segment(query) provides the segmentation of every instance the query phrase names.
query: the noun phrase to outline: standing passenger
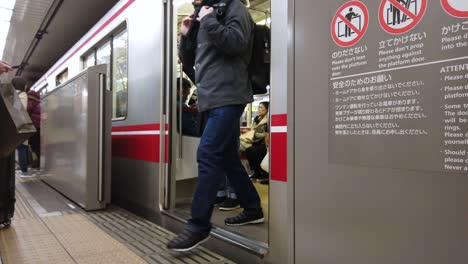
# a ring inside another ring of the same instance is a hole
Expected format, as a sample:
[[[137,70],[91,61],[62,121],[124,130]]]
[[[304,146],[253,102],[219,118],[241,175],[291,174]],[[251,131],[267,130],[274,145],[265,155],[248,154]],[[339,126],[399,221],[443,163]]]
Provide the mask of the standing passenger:
[[[36,155],[36,159],[31,167],[34,169],[39,170],[40,166],[40,130],[41,118],[40,95],[38,92],[31,90],[27,91],[28,97],[27,111],[30,116],[33,123],[35,127],[37,132],[32,136],[30,140],[30,144],[32,152]]]
[[[244,210],[240,215],[225,220],[225,224],[238,226],[247,224],[262,223],[264,219],[259,197],[240,160],[239,146],[240,126],[240,118],[246,105],[254,100],[247,69],[252,54],[254,23],[246,7],[238,0],[230,0],[222,18],[218,20],[217,13],[212,6],[219,3],[219,0],[195,0],[197,6],[195,15],[182,19],[182,37],[180,47],[180,55],[185,71],[191,71],[195,65],[195,78],[198,91],[198,101],[199,111],[205,115],[205,124],[197,155],[199,170],[199,181],[193,200],[191,213],[192,217],[184,231],[173,240],[168,243],[167,247],[175,251],[187,251],[193,249],[208,239],[212,226],[210,221],[215,203],[217,191],[223,178],[226,174],[236,193]]]
[[[27,140],[17,147],[18,152],[20,167],[22,173],[20,177],[29,177],[34,176],[28,171],[29,159],[29,151],[28,142]],[[23,105],[24,109],[28,109],[28,93],[27,95],[28,87],[27,82],[24,78],[20,77],[15,77],[11,82],[14,88],[18,91],[20,99]]]

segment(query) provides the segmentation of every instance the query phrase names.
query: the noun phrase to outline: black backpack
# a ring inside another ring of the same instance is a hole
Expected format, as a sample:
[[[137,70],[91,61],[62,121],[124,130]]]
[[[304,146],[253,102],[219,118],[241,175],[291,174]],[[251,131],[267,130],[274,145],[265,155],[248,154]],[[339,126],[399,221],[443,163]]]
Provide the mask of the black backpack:
[[[248,68],[249,77],[251,81],[252,86],[253,94],[263,94],[267,93],[267,87],[270,83],[270,79],[271,37],[270,29],[265,25],[255,25],[253,32],[254,36],[252,54]],[[225,10],[229,4],[233,0],[221,0],[217,6],[216,12],[218,20],[222,19],[225,13]]]
[[[267,93],[267,87],[270,83],[270,42],[271,38],[270,29],[265,25],[255,25],[254,30],[254,39],[253,43],[252,56],[248,68],[249,76],[252,84],[253,94],[263,94]]]

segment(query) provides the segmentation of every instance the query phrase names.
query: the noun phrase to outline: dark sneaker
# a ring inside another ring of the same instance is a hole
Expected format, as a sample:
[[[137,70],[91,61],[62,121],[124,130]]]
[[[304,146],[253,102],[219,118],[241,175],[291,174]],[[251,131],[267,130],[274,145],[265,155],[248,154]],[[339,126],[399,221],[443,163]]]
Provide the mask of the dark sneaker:
[[[2,223],[0,223],[0,229],[6,229],[10,227],[11,223],[11,219],[8,220]]]
[[[228,211],[235,210],[239,208],[240,208],[240,203],[238,199],[227,198],[219,207],[219,209],[223,211]]]
[[[243,212],[237,216],[230,218],[225,219],[225,224],[228,226],[241,226],[249,224],[260,224],[264,222],[264,217],[263,213],[253,214],[246,214]]]
[[[262,183],[265,183],[269,181],[269,175],[267,173],[263,173],[259,175],[255,178],[252,179],[256,182]]]
[[[267,172],[264,177],[260,179],[259,180],[260,183],[263,184],[269,184],[269,175]]]
[[[215,204],[216,205],[218,205],[224,203],[226,201],[227,197],[226,196],[218,197],[220,196],[216,197]]]
[[[209,233],[200,233],[192,232],[186,229],[175,238],[167,243],[167,248],[170,250],[178,252],[184,252],[192,250],[199,246],[201,244],[205,242],[209,239]]]

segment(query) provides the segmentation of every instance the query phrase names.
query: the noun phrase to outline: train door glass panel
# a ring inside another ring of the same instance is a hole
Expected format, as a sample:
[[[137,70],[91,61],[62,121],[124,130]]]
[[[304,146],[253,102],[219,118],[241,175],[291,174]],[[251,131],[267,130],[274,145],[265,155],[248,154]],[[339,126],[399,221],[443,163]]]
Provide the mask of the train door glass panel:
[[[122,119],[127,116],[128,102],[127,98],[128,94],[128,34],[126,29],[118,34],[113,38],[113,43],[112,47],[113,51],[112,62],[112,77],[113,99],[113,119]]]
[[[198,174],[198,165],[196,159],[196,154],[200,139],[194,128],[198,128],[199,115],[196,110],[197,91],[195,86],[182,71],[183,66],[177,56],[178,45],[180,38],[180,26],[183,18],[193,13],[192,1],[176,0],[172,3],[174,8],[173,35],[173,88],[170,93],[172,100],[172,115],[170,119],[172,130],[172,159],[171,178],[173,192],[171,199],[171,207],[170,212],[185,219],[190,219],[191,200],[196,187]],[[223,224],[225,218],[234,216],[241,212],[241,209],[230,211],[222,211],[216,207],[213,214],[212,221],[216,227],[223,229],[229,234],[240,236],[264,244],[268,244],[268,215],[269,185],[253,182],[261,198],[266,220],[264,224],[239,227],[228,227]],[[269,91],[267,94],[254,96],[254,103],[248,105],[241,119],[241,133],[248,132],[254,126],[253,122],[257,114],[260,102],[269,102]],[[249,10],[256,24],[269,25],[270,19],[270,0],[250,0]],[[242,160],[248,173],[252,175],[253,171],[250,167],[244,150],[241,154]]]
[[[58,86],[63,83],[67,81],[68,79],[68,68],[66,69],[62,72],[56,76],[56,86]]]
[[[87,69],[89,67],[96,65],[96,61],[95,52],[93,52],[90,54],[85,58],[84,57],[83,64],[83,70]]]
[[[111,77],[110,69],[111,61],[112,50],[111,47],[111,42],[110,40],[97,49],[96,56],[96,65],[104,64],[108,64],[106,76],[107,74],[107,87],[111,87],[111,81],[110,83]]]

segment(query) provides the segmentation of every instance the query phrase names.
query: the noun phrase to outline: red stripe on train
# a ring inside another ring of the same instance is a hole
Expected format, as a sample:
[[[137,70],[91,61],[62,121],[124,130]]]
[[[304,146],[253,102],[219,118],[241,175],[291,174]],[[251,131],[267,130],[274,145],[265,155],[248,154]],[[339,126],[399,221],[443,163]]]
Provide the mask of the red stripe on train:
[[[112,153],[113,157],[117,157],[135,160],[139,160],[143,161],[159,163],[160,161],[159,149],[160,147],[160,135],[112,135]]]
[[[283,114],[279,115],[272,115],[271,120],[271,126],[287,126],[287,114]]]
[[[270,159],[271,157],[270,172],[271,180],[273,181],[288,182],[288,174],[287,172],[288,168],[287,159],[288,157],[287,152],[288,154],[287,129],[283,132],[276,132],[272,131],[271,134]],[[282,115],[272,115],[272,130],[274,130],[274,127],[287,127],[287,113]]]
[[[116,157],[150,162],[161,163],[160,154],[160,134],[151,134],[153,132],[160,131],[160,124],[142,124],[144,125],[121,126],[112,128],[112,132],[118,132],[112,136],[112,155]],[[168,153],[167,149],[168,137],[166,134],[165,139],[166,143],[165,158],[165,162],[168,163]],[[150,134],[139,134],[139,132],[145,132],[151,130]],[[166,131],[170,127],[166,124]],[[119,132],[124,132],[123,134],[117,133]]]
[[[144,124],[142,125],[123,126],[115,127],[113,127],[112,130],[114,132],[118,132],[137,131],[147,131],[160,130],[160,124]]]

